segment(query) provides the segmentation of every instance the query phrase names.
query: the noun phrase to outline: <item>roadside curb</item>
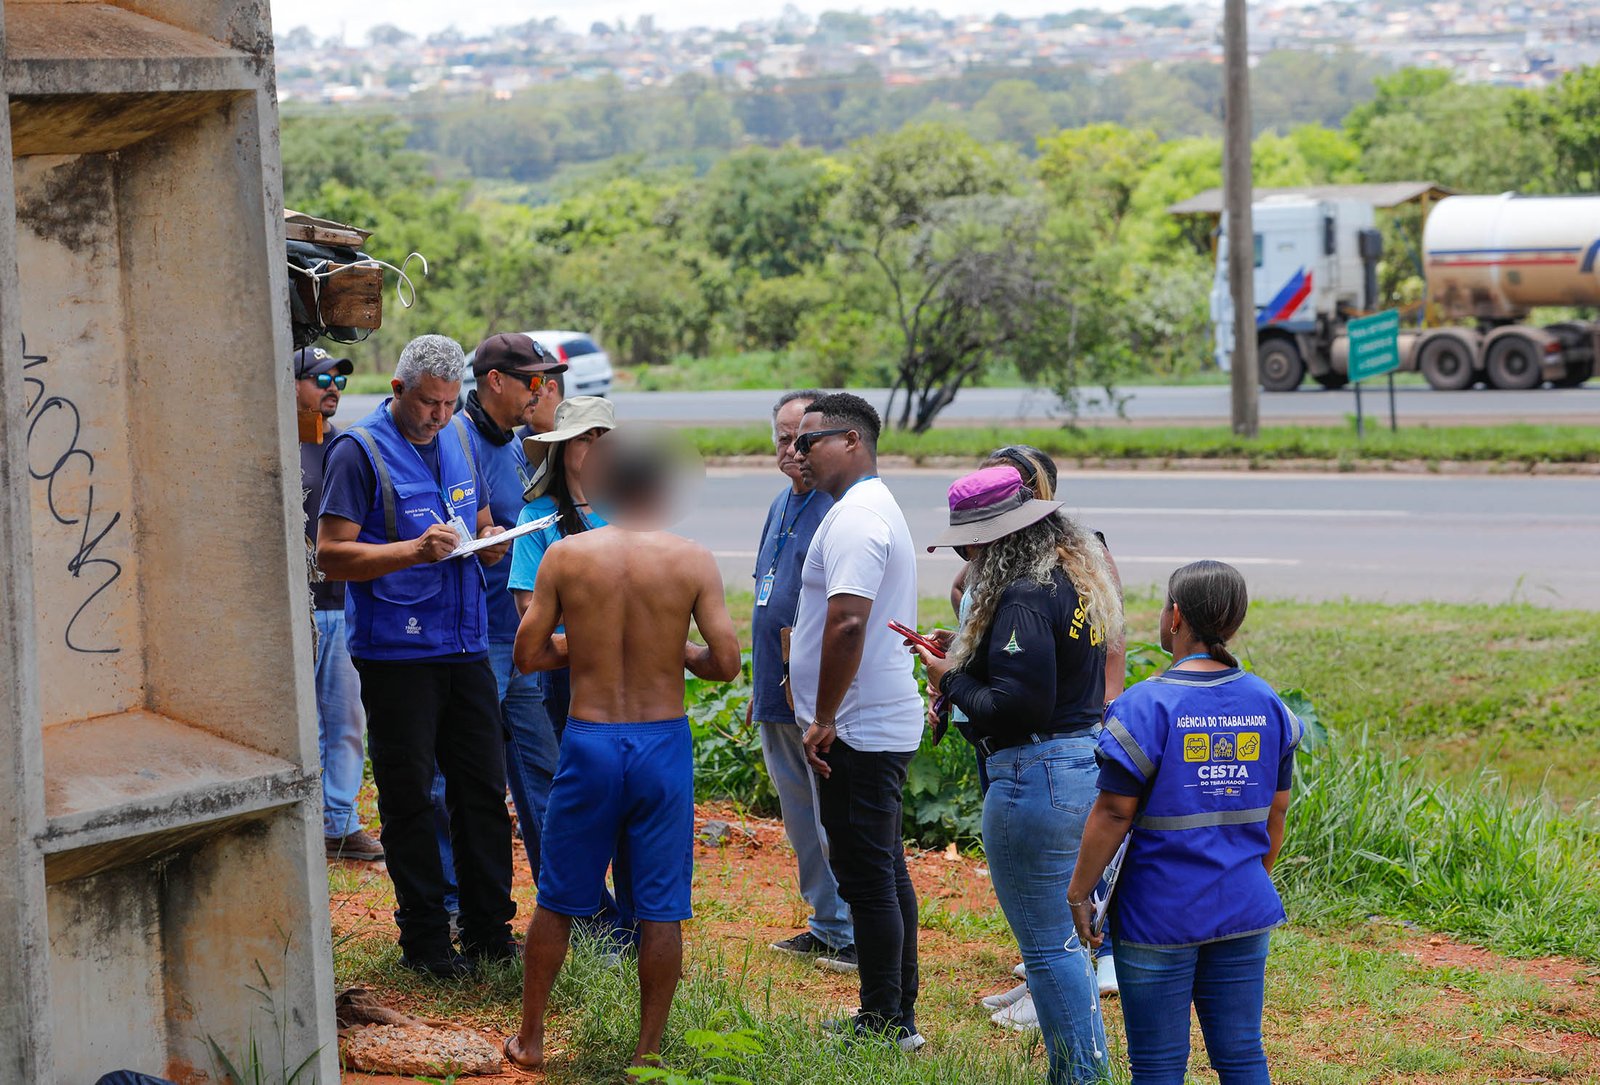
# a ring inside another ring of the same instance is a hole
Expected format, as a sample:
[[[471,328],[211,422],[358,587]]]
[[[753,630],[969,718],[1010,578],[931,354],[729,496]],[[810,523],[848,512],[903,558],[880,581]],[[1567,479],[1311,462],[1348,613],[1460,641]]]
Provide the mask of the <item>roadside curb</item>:
[[[1086,470],[1200,472],[1214,471],[1248,473],[1349,473],[1472,476],[1561,476],[1600,477],[1600,463],[1584,462],[1484,461],[1450,461],[1361,459],[1179,458],[1129,458],[1073,457],[1059,455],[1055,457],[1059,466]],[[970,469],[981,457],[883,455],[878,461],[880,466],[895,469]],[[771,455],[707,456],[706,465],[721,467],[771,467]]]

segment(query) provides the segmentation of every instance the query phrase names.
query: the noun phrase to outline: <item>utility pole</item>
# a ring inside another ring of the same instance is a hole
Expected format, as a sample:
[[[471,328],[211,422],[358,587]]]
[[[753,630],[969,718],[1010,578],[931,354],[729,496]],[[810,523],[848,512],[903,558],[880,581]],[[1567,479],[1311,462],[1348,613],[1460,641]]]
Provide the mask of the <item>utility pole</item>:
[[[1225,0],[1224,23],[1225,78],[1224,199],[1228,217],[1229,283],[1234,315],[1234,342],[1231,369],[1232,430],[1237,435],[1252,437],[1258,436],[1259,385],[1256,340],[1256,314],[1253,287],[1254,261],[1254,237],[1252,216],[1251,119],[1246,14],[1246,0]]]

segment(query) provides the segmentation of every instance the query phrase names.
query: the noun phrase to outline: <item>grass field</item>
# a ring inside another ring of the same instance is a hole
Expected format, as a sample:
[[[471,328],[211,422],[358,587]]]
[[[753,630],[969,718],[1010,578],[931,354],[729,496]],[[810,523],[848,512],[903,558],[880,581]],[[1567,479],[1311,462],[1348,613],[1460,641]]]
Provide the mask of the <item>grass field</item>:
[[[1320,461],[1333,469],[1353,470],[1370,464],[1398,461],[1444,462],[1459,461],[1523,465],[1546,463],[1600,463],[1600,426],[1509,424],[1474,426],[1409,427],[1394,433],[1376,427],[1359,439],[1352,425],[1264,427],[1256,439],[1241,438],[1223,426],[1139,426],[1110,423],[1073,429],[1062,427],[938,427],[920,435],[891,430],[880,438],[879,453],[922,461],[948,457],[975,459],[1004,444],[1034,444],[1067,465],[1099,460],[1232,460],[1263,467],[1282,460]],[[707,456],[771,455],[770,430],[761,426],[691,428],[687,433]]]
[[[1600,1081],[1600,833],[1592,803],[1600,777],[1600,626],[1591,614],[1508,606],[1346,604],[1256,604],[1236,645],[1252,667],[1277,686],[1304,688],[1332,741],[1303,755],[1280,876],[1292,924],[1274,936],[1265,1033],[1276,1080],[1294,1083]],[[918,1015],[931,1046],[915,1058],[871,1050],[840,1051],[819,1037],[818,1022],[855,1004],[853,979],[816,971],[764,948],[805,922],[789,849],[777,824],[715,802],[700,813],[735,825],[729,844],[697,847],[696,919],[687,926],[689,964],[670,1027],[666,1063],[698,1077],[716,1071],[763,1083],[1037,1083],[1044,1077],[1037,1039],[1000,1032],[975,1004],[980,995],[1007,987],[1016,948],[992,895],[980,852],[915,851],[910,864],[922,907],[923,980]],[[422,983],[400,968],[387,913],[394,906],[386,878],[369,868],[343,863],[330,868],[339,983],[363,983],[407,1012],[456,1020],[501,1035],[516,1024],[519,992],[514,968],[461,984]],[[551,1085],[620,1081],[638,1009],[631,965],[608,970],[591,948],[580,947],[556,989]],[[1129,602],[1130,637],[1153,639],[1158,600],[1142,596]],[[696,1051],[691,1030],[742,1034],[730,1050]],[[1120,1017],[1115,999],[1104,1003],[1114,1061],[1121,1068]],[[921,625],[945,623],[948,601],[923,601]],[[752,599],[744,592],[728,600],[744,634]],[[519,854],[518,911],[533,903]],[[1211,1081],[1197,1035],[1194,1081]],[[745,735],[750,760],[760,762],[753,736]]]

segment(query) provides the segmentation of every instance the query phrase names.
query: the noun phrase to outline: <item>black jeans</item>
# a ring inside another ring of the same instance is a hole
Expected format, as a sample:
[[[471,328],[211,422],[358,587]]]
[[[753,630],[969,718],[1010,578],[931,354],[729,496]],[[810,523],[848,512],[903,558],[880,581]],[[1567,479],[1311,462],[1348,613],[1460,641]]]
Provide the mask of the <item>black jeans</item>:
[[[902,833],[903,790],[912,753],[857,751],[838,738],[824,757],[832,774],[818,779],[820,819],[827,833],[830,863],[842,897],[851,908],[859,966],[861,1010],[860,1025],[876,1029],[904,1028],[915,1032],[915,1004],[918,992],[918,904],[907,870]]]
[[[436,959],[451,952],[444,876],[429,797],[436,763],[444,776],[456,881],[459,891],[462,946],[467,951],[505,947],[516,910],[512,899],[511,821],[505,805],[505,754],[497,686],[488,660],[469,662],[415,662],[354,660],[361,682],[361,698],[368,715],[368,747],[377,791],[386,864],[395,889],[401,948],[414,960]]]

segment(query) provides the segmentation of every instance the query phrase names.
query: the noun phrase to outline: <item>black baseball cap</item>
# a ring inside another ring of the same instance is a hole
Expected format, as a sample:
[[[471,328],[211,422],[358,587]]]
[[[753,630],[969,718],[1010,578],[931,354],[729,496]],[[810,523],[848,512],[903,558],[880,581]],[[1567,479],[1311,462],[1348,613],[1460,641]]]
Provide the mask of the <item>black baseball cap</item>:
[[[336,357],[323,348],[316,346],[308,346],[296,351],[293,356],[295,375],[298,380],[332,372],[348,375],[352,373],[354,368],[353,362],[349,359]]]
[[[566,372],[567,364],[557,360],[541,345],[529,336],[521,333],[498,333],[485,339],[475,350],[472,363],[473,372],[480,381],[489,371],[498,370],[506,372],[535,373],[550,375]]]

